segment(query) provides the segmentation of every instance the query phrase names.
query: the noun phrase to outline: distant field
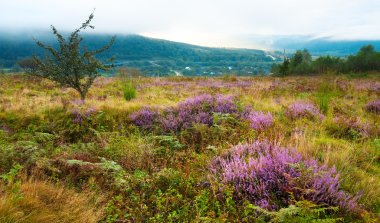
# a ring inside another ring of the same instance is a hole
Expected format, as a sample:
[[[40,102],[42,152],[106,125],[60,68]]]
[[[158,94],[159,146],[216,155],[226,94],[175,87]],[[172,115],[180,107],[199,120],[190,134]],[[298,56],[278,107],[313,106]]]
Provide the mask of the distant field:
[[[136,78],[132,81],[137,90],[137,97],[127,102],[123,96],[124,80],[117,78],[98,78],[91,89],[84,105],[75,91],[58,87],[49,81],[17,74],[13,75],[0,75],[0,184],[0,222],[270,222],[309,222],[322,219],[326,222],[378,222],[380,214],[380,77],[376,73],[364,78],[354,78],[346,76],[292,77],[281,78],[269,77],[247,77],[191,78],[183,77],[161,78]]]

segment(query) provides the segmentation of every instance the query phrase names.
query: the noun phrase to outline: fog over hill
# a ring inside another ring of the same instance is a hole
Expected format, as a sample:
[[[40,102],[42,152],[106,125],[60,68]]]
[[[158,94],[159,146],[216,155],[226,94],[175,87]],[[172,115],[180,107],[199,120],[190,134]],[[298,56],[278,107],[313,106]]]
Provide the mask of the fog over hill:
[[[100,59],[105,59],[110,57],[114,57],[116,66],[125,66],[138,68],[145,74],[150,76],[165,75],[200,75],[211,76],[231,73],[232,74],[245,75],[268,74],[273,63],[277,63],[283,61],[283,50],[285,49],[287,54],[291,54],[298,49],[308,49],[313,56],[329,55],[343,57],[357,53],[361,46],[368,44],[373,44],[375,48],[380,49],[380,40],[335,40],[327,38],[314,38],[311,36],[258,36],[245,38],[246,42],[249,41],[261,46],[265,50],[234,48],[218,48],[206,47],[183,43],[165,40],[146,37],[139,35],[123,35],[117,35],[116,41],[110,50],[100,55]],[[8,32],[0,32],[0,67],[7,68],[17,68],[17,61],[24,59],[33,55],[43,56],[43,51],[36,45],[34,40],[37,39],[56,47],[56,41],[51,33],[43,32],[16,32],[12,33]],[[110,34],[84,34],[84,40],[83,45],[91,49],[98,48],[105,44],[113,36]]]
[[[362,46],[372,44],[376,49],[380,50],[380,40],[367,40],[363,39],[351,40],[343,40],[334,38],[326,37],[317,37],[310,35],[293,35],[295,36],[290,35],[286,36],[277,35],[279,36],[258,36],[251,38],[248,37],[249,41],[251,41],[264,47],[264,48],[282,51],[284,48],[287,52],[292,53],[300,49],[308,49],[313,56],[318,56],[327,55],[341,57],[347,57],[345,56],[356,54]]]

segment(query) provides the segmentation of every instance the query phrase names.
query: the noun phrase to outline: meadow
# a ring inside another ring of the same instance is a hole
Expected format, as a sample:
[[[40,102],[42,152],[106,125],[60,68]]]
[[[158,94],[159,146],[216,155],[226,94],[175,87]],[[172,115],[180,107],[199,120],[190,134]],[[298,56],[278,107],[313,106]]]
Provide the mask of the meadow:
[[[74,90],[57,87],[53,82],[21,74],[0,75],[0,222],[235,222],[380,222],[380,77],[376,74],[357,77],[342,75],[326,75],[311,77],[245,77],[227,76],[210,78],[198,77],[135,78],[131,80],[136,90],[135,94],[125,94],[126,81],[122,78],[101,77],[96,80],[84,103]]]

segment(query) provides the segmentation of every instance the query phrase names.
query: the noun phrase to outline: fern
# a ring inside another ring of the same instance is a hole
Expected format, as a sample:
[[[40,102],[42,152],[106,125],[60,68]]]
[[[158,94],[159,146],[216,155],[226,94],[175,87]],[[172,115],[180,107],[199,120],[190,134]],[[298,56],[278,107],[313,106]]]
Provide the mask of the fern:
[[[334,218],[333,214],[338,211],[338,207],[325,207],[318,205],[306,200],[302,200],[304,201],[299,201],[294,204],[289,206],[290,207],[280,209],[278,212],[272,212],[274,217],[270,222],[279,223],[287,223],[298,222],[302,223],[317,222],[332,223],[339,222],[343,222],[343,218]]]

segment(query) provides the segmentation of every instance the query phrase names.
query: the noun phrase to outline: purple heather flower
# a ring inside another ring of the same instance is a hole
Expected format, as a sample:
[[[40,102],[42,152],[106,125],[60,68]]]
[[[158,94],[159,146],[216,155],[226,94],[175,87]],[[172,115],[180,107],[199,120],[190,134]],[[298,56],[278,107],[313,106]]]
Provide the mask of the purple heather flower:
[[[75,99],[77,100],[72,100],[71,103],[72,104],[75,106],[81,106],[85,104],[85,101],[80,99]]]
[[[81,124],[85,121],[84,120],[88,118],[97,112],[97,110],[96,109],[91,107],[92,108],[81,108],[77,107],[72,110],[71,113],[73,117],[73,123]]]
[[[230,96],[219,95],[213,96],[209,94],[203,94],[198,96],[186,99],[185,101],[178,103],[177,106],[168,108],[160,112],[153,111],[148,108],[145,108],[131,115],[132,122],[136,125],[146,129],[153,129],[155,124],[159,128],[164,132],[176,132],[190,127],[197,123],[209,125],[213,125],[213,113],[224,113],[232,114],[237,112],[237,107],[234,101],[234,97]]]
[[[380,99],[373,101],[368,103],[365,108],[366,108],[367,111],[370,112],[378,114],[380,114]]]
[[[262,131],[272,126],[274,121],[271,113],[270,112],[266,113],[262,112],[252,112],[248,115],[247,119],[250,123],[250,127],[256,130],[257,131]]]
[[[350,195],[341,190],[339,182],[339,173],[333,168],[329,168],[324,165],[318,165],[317,161],[313,160],[304,160],[301,155],[294,150],[284,148],[265,142],[257,141],[251,144],[243,144],[235,146],[227,153],[214,159],[211,165],[211,171],[221,183],[230,185],[234,188],[235,194],[235,199],[247,199],[252,203],[268,210],[277,210],[283,207],[290,205],[292,197],[296,199],[306,199],[318,204],[327,204],[333,206],[337,206],[346,211],[354,211],[358,210],[359,206],[357,202],[358,197]]]
[[[228,113],[230,114],[236,112],[237,108],[236,104],[234,102],[234,98],[233,96],[217,95],[215,99],[215,107],[214,112],[223,113]]]
[[[289,118],[293,119],[304,118],[316,118],[323,119],[324,117],[325,116],[321,114],[318,108],[314,105],[310,103],[302,102],[296,102],[290,105],[289,105],[285,112],[285,115]]]
[[[146,107],[136,112],[131,115],[130,116],[131,121],[136,125],[144,129],[149,129],[153,128],[153,125],[158,116],[158,113],[150,108]]]
[[[178,116],[172,113],[168,113],[166,116],[158,118],[164,132],[166,132],[177,131],[180,127],[180,122]]]
[[[248,106],[244,108],[243,111],[240,112],[240,118],[246,120],[248,119],[250,114],[255,111],[251,108],[253,107]]]
[[[356,118],[339,117],[335,117],[334,119],[334,123],[338,126],[341,131],[349,132],[353,130],[360,134],[363,137],[368,137],[371,133],[371,127],[369,124],[369,123],[362,122],[360,119]]]

